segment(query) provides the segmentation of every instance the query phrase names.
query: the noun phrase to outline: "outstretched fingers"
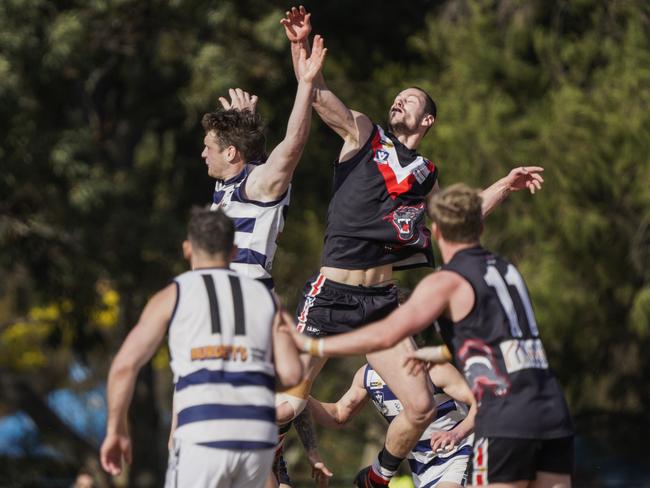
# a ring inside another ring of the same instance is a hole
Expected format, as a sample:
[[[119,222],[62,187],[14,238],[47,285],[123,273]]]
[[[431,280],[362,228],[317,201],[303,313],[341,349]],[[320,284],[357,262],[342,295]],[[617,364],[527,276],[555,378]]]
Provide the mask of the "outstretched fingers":
[[[247,110],[255,113],[258,97],[247,92],[239,88],[230,88],[228,91],[230,99],[229,101],[226,97],[219,97],[218,99],[220,103],[225,110],[238,110],[240,111]]]
[[[289,10],[285,12],[285,17],[280,20],[280,23],[284,26],[286,34],[289,40],[293,42],[298,42],[307,38],[311,30],[310,18],[311,16],[302,5],[299,8],[293,7]]]
[[[544,182],[544,179],[541,174],[544,170],[544,167],[534,166],[521,166],[512,170],[509,176],[511,190],[517,191],[525,188],[529,190],[532,194],[541,189]]]
[[[321,69],[324,62],[325,57],[327,53],[327,50],[324,46],[324,38],[317,34],[314,38],[312,48],[312,53],[310,59],[315,68],[319,70]]]

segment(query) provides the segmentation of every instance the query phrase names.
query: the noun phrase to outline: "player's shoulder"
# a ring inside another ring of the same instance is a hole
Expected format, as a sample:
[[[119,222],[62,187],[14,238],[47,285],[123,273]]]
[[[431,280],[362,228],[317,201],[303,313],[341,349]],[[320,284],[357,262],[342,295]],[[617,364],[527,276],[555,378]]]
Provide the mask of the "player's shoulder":
[[[463,284],[467,280],[460,274],[452,269],[441,268],[425,277],[421,282],[429,289],[435,290],[444,289],[453,289]]]

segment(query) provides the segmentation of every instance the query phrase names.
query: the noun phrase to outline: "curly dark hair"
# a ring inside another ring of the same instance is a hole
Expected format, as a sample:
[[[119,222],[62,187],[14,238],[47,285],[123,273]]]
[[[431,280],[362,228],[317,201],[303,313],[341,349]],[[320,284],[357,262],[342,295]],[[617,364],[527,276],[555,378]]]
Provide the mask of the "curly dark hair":
[[[264,160],[266,140],[260,115],[247,110],[217,109],[216,111],[207,113],[202,117],[202,125],[206,133],[214,132],[217,143],[223,148],[232,145],[241,153],[246,162]]]

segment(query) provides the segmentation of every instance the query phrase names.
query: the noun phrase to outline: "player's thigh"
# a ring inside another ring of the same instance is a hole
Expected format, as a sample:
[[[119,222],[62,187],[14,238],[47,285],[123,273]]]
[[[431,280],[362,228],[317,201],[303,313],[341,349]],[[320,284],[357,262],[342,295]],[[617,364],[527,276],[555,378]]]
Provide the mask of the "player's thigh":
[[[420,412],[432,411],[434,407],[432,398],[433,392],[428,376],[423,370],[414,375],[409,374],[404,362],[407,353],[413,351],[415,347],[411,339],[407,338],[402,341],[391,349],[368,354],[367,359],[369,363],[377,372],[386,383],[403,405],[405,409],[410,409]]]
[[[270,474],[275,452],[274,448],[269,449],[265,449],[246,451],[241,452],[237,469],[232,480],[232,488],[264,488]]]
[[[569,488],[571,485],[571,475],[574,470],[574,440],[573,435],[561,438],[543,440],[538,454],[536,479],[532,486],[536,488]]]
[[[276,416],[278,424],[283,424],[291,421],[299,414],[303,411],[306,405],[314,380],[323,367],[327,359],[325,358],[311,357],[303,355],[309,359],[304,363],[305,378],[301,383],[289,389],[276,393]]]
[[[568,474],[552,473],[548,472],[538,471],[536,478],[530,485],[531,488],[571,488],[571,476]]]

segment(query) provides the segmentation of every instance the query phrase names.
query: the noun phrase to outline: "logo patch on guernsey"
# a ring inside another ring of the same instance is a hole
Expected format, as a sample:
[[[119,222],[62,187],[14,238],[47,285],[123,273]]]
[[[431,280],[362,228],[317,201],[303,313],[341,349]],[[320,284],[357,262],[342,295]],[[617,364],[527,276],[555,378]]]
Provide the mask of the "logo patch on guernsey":
[[[388,162],[389,153],[388,152],[381,149],[380,149],[375,152],[375,154],[374,161],[379,164],[387,164]]]
[[[503,375],[497,366],[492,349],[482,341],[475,339],[467,339],[459,350],[458,355],[463,367],[463,372],[469,386],[479,403],[479,405],[486,390],[491,390],[495,396],[504,396],[509,392],[510,384],[508,378]]]
[[[382,391],[376,391],[374,392],[373,393],[373,400],[375,404],[383,415],[387,415],[388,413],[388,408],[384,402],[384,395]]]
[[[416,233],[419,238],[418,225],[422,220],[424,213],[424,203],[421,203],[415,206],[400,206],[382,219],[389,222],[390,222],[396,230],[399,241],[410,243],[416,236]]]
[[[435,169],[434,165],[429,161],[419,156],[405,166],[402,166],[398,156],[397,151],[392,141],[388,138],[380,127],[377,127],[377,131],[371,142],[373,153],[373,158],[385,182],[387,191],[391,198],[394,199],[398,196],[410,191],[415,183],[423,184],[427,178]]]

